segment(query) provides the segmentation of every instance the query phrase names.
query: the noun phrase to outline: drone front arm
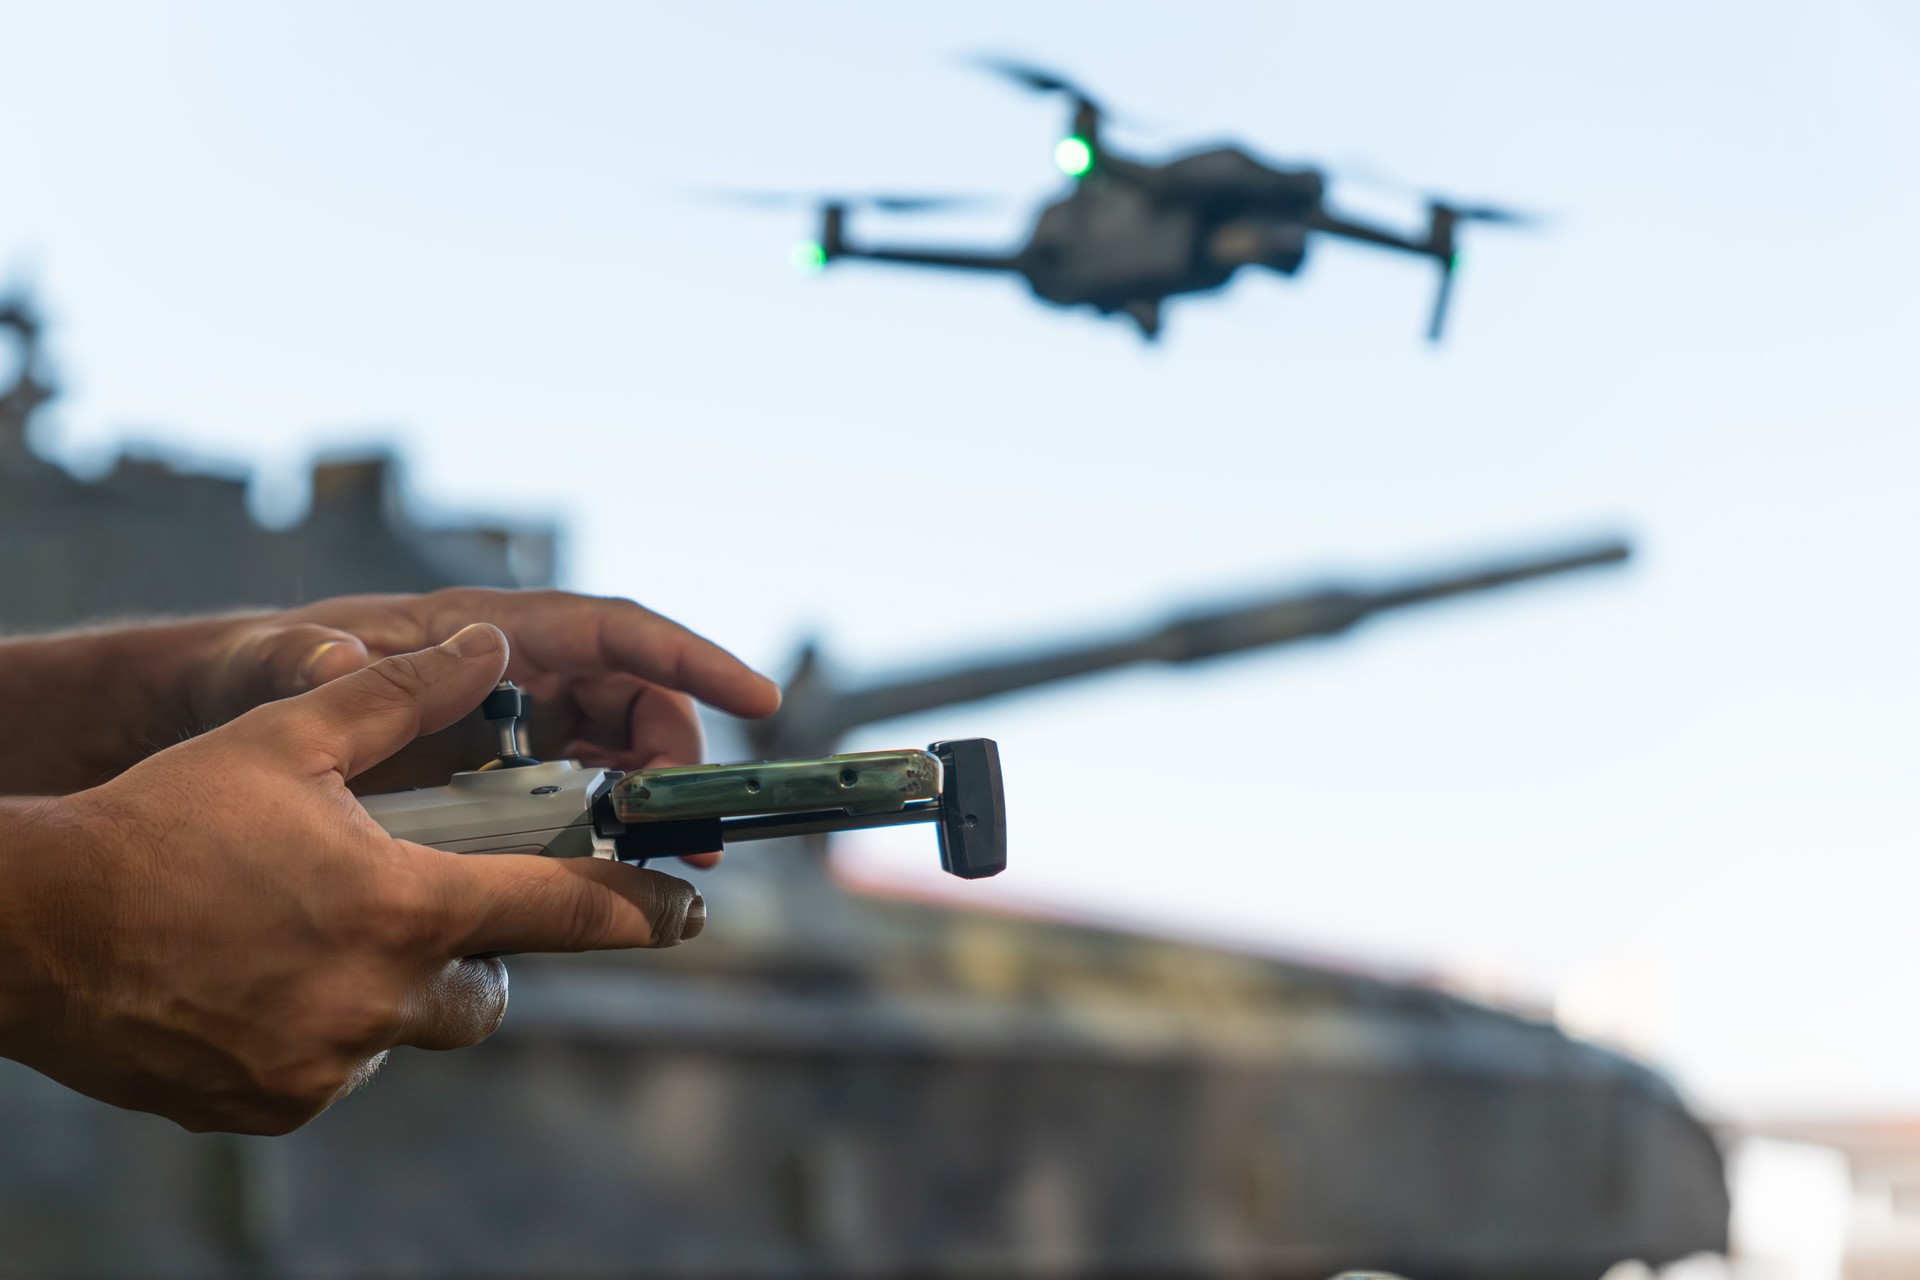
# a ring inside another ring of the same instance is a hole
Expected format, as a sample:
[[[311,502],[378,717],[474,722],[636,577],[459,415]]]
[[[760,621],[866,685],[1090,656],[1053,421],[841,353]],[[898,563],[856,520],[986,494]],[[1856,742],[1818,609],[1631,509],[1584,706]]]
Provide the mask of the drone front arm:
[[[1017,259],[1008,255],[932,249],[859,248],[843,245],[834,257],[859,259],[962,270],[1007,272],[1019,270]]]

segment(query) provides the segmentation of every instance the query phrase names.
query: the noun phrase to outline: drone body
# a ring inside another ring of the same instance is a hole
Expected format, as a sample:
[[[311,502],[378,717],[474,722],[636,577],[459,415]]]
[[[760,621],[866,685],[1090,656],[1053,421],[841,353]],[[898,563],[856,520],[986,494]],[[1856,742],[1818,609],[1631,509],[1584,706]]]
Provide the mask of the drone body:
[[[1059,77],[1013,64],[991,63],[993,68],[1035,90],[1067,93],[1074,101],[1073,131],[1056,148],[1056,159],[1075,184],[1066,196],[1043,208],[1025,245],[1010,253],[881,246],[852,242],[846,230],[850,200],[825,201],[821,238],[802,261],[815,267],[846,259],[1019,274],[1045,302],[1129,316],[1148,340],[1159,336],[1163,304],[1171,297],[1215,291],[1248,266],[1292,276],[1303,265],[1313,236],[1335,236],[1431,260],[1441,274],[1428,337],[1439,340],[1457,257],[1454,229],[1464,220],[1516,223],[1523,219],[1501,210],[1429,201],[1426,233],[1409,235],[1340,216],[1326,205],[1327,177],[1318,169],[1273,167],[1232,146],[1205,149],[1156,164],[1130,158],[1102,145],[1100,107]],[[899,212],[951,203],[940,199],[894,198],[869,202]]]
[[[1291,276],[1306,258],[1306,221],[1319,206],[1325,183],[1315,170],[1271,170],[1234,148],[1195,153],[1159,167],[1135,165],[1112,155],[1077,181],[1071,194],[1043,210],[1016,267],[1040,298],[1061,305],[1088,305],[1105,314],[1123,313],[1132,317],[1149,339],[1158,333],[1162,301],[1176,295],[1209,291],[1225,285],[1243,266],[1258,266]]]

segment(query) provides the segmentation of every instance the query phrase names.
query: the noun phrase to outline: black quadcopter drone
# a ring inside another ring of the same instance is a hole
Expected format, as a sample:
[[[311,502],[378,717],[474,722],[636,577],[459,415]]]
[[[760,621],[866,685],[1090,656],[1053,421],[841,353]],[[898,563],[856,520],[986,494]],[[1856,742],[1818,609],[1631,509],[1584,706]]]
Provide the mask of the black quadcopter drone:
[[[1161,331],[1163,304],[1171,297],[1217,290],[1245,266],[1293,275],[1304,265],[1312,235],[1335,236],[1432,260],[1441,274],[1427,336],[1436,342],[1441,336],[1458,255],[1455,234],[1464,221],[1518,225],[1530,220],[1509,210],[1429,199],[1425,235],[1408,235],[1340,215],[1326,205],[1327,178],[1321,169],[1271,167],[1232,145],[1199,150],[1159,164],[1120,155],[1102,140],[1103,110],[1088,94],[1064,78],[1040,69],[1000,60],[983,60],[983,65],[1035,92],[1064,94],[1072,104],[1071,132],[1055,147],[1056,163],[1074,182],[1067,196],[1043,207],[1026,243],[1012,253],[859,244],[847,236],[848,209],[856,205],[903,213],[978,202],[963,198],[906,196],[823,199],[820,238],[796,249],[795,266],[811,271],[848,258],[964,270],[1018,273],[1037,297],[1060,306],[1088,306],[1104,315],[1125,314],[1150,341]]]

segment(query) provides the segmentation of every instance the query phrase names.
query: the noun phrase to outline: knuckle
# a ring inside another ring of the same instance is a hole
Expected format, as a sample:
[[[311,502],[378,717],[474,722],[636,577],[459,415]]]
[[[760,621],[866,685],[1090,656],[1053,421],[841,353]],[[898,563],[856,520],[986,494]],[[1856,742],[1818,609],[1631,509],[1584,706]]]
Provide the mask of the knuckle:
[[[316,1058],[260,1073],[258,1078],[259,1100],[254,1107],[268,1116],[293,1120],[290,1127],[295,1127],[323,1111],[349,1083],[352,1077],[352,1065],[341,1055],[329,1053]]]
[[[556,887],[562,891],[559,906],[564,932],[594,950],[603,947],[615,940],[620,914],[615,897],[595,880],[576,878],[561,867],[555,867],[552,873]]]
[[[290,1079],[297,1083],[301,1073],[337,1069],[339,1058],[358,1059],[392,1045],[405,1025],[410,1008],[408,995],[418,963],[376,956],[347,962],[305,992],[298,1021],[286,1028],[277,1051],[265,1059],[266,1067],[253,1073],[255,1082],[270,1093],[280,1093]]]
[[[378,894],[369,894],[359,914],[359,926],[364,940],[376,950],[390,953],[416,951],[434,938],[440,920],[435,901],[417,885],[401,881],[390,887],[383,886]]]
[[[364,997],[353,1005],[336,1012],[328,1038],[329,1042],[348,1050],[360,1050],[383,1048],[392,1044],[403,1024],[404,1016],[400,1000],[375,996]]]
[[[457,612],[463,605],[461,588],[441,588],[415,597],[415,612],[424,630],[431,632],[442,628],[442,621],[447,615]],[[430,643],[447,637],[435,636]]]
[[[263,719],[252,736],[252,741],[264,750],[295,765],[299,774],[305,776],[331,769],[334,761],[345,749],[348,740],[342,729],[319,717],[300,711]]]
[[[450,587],[435,590],[422,597],[425,615],[433,620],[447,634],[431,637],[435,642],[445,639],[461,626],[476,620],[486,620],[493,611],[492,606],[499,603],[502,598],[522,594],[495,588]]]
[[[369,691],[374,697],[389,701],[413,701],[426,691],[431,682],[424,663],[418,654],[400,654],[386,658],[367,669]]]
[[[301,667],[314,646],[337,635],[331,629],[307,622],[280,625],[262,624],[247,627],[230,642],[225,651],[222,665],[221,696],[212,710],[221,721],[253,707],[300,693],[309,687]]]
[[[264,1096],[280,1098],[299,1094],[302,1079],[339,1055],[363,1052],[369,1047],[389,1043],[402,1022],[402,1002],[383,993],[384,983],[337,983],[334,990],[314,992],[309,998],[309,1005],[297,1027],[290,1028],[281,1053],[251,1073],[254,1086]]]
[[[203,737],[214,742],[242,741],[255,746],[270,748],[279,747],[308,718],[288,704],[274,703],[255,707],[210,731]]]
[[[258,706],[211,733],[207,737],[237,747],[243,759],[269,756],[296,764],[303,774],[327,768],[344,741],[344,731],[299,699]]]

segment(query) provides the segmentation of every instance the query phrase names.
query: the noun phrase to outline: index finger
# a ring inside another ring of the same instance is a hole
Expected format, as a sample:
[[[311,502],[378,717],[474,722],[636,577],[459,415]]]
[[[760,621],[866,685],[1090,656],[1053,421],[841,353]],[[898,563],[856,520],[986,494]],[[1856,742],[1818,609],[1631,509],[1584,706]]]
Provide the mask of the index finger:
[[[705,902],[691,884],[670,875],[595,858],[554,858],[520,854],[446,854],[440,865],[440,888],[449,909],[450,934],[447,938],[450,956],[668,947],[699,934],[705,923]]]
[[[717,644],[632,601],[553,591],[503,593],[455,590],[433,597],[445,617],[435,617],[440,627],[457,615],[464,622],[484,619],[502,625],[512,639],[514,658],[510,676],[534,669],[576,677],[620,671],[690,695],[715,708],[739,716],[756,718],[772,714],[781,703],[778,686]]]

